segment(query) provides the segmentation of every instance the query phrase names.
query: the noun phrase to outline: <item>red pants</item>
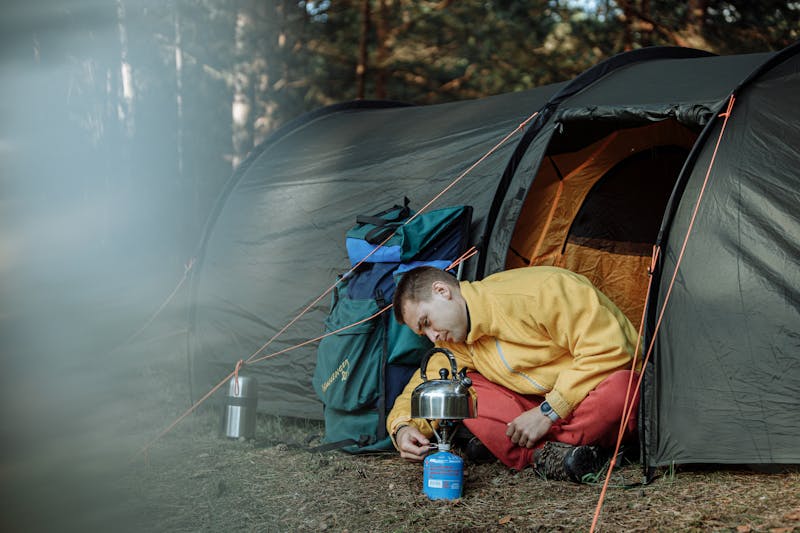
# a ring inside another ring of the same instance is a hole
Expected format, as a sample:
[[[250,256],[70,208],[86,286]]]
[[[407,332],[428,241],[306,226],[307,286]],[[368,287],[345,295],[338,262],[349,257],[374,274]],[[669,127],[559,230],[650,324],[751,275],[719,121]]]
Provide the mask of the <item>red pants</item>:
[[[462,420],[466,427],[503,463],[510,468],[520,470],[531,464],[535,448],[543,446],[546,441],[556,441],[574,445],[598,445],[611,449],[615,447],[624,408],[626,392],[631,371],[617,371],[600,383],[578,406],[569,416],[554,423],[548,433],[532,449],[516,446],[506,434],[507,424],[524,412],[537,407],[545,399],[536,395],[522,395],[489,381],[478,373],[469,374],[478,397],[478,418]],[[623,441],[636,436],[638,396],[623,437]],[[637,377],[634,373],[634,386]]]

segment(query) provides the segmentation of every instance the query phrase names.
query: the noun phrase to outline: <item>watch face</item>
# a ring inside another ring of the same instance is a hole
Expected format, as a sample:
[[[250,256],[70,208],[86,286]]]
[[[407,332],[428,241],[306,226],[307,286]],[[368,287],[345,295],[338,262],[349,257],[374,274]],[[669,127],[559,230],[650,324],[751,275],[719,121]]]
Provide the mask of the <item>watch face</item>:
[[[540,404],[540,406],[541,410],[546,413],[550,411],[552,411],[552,407],[550,405],[547,401],[545,401]]]

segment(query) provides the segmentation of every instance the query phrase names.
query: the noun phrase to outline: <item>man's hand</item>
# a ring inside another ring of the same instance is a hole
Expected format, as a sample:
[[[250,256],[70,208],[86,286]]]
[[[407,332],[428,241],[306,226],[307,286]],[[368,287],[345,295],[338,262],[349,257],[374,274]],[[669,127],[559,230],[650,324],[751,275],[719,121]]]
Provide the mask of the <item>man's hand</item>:
[[[410,461],[418,462],[423,460],[425,456],[430,450],[430,441],[414,426],[409,425],[400,428],[395,435],[395,440],[400,452],[400,456]]]
[[[553,423],[550,418],[544,415],[538,407],[521,414],[508,424],[506,434],[511,440],[515,444],[521,447],[532,448],[536,443],[540,439],[548,432]]]

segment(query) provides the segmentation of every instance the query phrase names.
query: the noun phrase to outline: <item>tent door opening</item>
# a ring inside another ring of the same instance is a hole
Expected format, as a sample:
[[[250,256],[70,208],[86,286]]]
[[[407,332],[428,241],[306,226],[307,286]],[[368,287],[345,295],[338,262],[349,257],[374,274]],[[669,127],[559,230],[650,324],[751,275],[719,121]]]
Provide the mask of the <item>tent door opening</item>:
[[[639,326],[645,299],[651,255],[665,209],[680,171],[699,133],[670,119],[639,126],[622,128],[608,132],[608,123],[603,125],[606,131],[599,137],[591,134],[593,122],[570,123],[564,131],[580,131],[583,138],[595,138],[591,141],[571,140],[554,136],[531,184],[517,222],[506,259],[506,269],[534,265],[559,266],[586,276],[618,305],[635,326]]]

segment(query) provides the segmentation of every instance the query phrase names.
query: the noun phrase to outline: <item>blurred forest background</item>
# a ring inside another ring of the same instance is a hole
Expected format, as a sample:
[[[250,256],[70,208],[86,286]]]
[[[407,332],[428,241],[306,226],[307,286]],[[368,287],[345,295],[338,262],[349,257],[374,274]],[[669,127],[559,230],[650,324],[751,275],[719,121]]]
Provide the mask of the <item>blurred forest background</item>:
[[[77,243],[96,256],[116,256],[122,247],[161,245],[176,269],[191,256],[207,216],[223,184],[249,151],[284,123],[309,110],[351,99],[388,99],[425,105],[521,90],[569,79],[600,61],[622,51],[652,45],[687,46],[722,54],[778,50],[797,40],[800,29],[800,1],[649,0],[318,0],[70,0],[4,1],[0,34],[2,134],[0,149],[6,199],[11,186],[32,204],[58,210],[65,200],[81,202],[87,226],[59,251],[69,253]],[[3,260],[16,252],[4,244]],[[9,175],[22,178],[9,184]]]
[[[637,0],[3,0],[0,21],[0,283],[0,336],[3,342],[0,390],[11,395],[22,385],[15,375],[31,376],[50,368],[62,386],[64,377],[109,364],[107,353],[139,330],[182,277],[202,238],[204,225],[231,174],[253,148],[288,121],[329,104],[358,99],[379,99],[426,105],[528,89],[570,79],[603,60],[623,51],[657,45],[693,47],[720,54],[777,51],[796,41],[800,33],[800,1]]]
[[[30,504],[35,517],[39,498],[50,501],[76,494],[72,473],[61,472],[66,466],[84,473],[101,470],[113,434],[141,432],[123,452],[140,445],[170,420],[140,421],[144,411],[156,419],[168,391],[145,385],[157,381],[162,389],[185,379],[185,365],[154,342],[132,356],[116,349],[138,334],[181,280],[203,234],[204,224],[231,174],[252,149],[282,125],[304,113],[334,103],[356,99],[383,99],[425,105],[517,91],[570,79],[598,62],[623,51],[654,45],[688,46],[720,54],[777,51],[796,41],[800,33],[800,1],[641,0],[4,0],[0,8],[0,371],[0,515],[9,522]],[[149,339],[176,334],[155,324],[147,331]]]
[[[66,0],[4,0],[0,20],[0,277],[0,334],[34,356],[63,351],[67,339],[99,344],[85,350],[109,350],[98,335],[76,335],[76,331],[105,331],[117,342],[143,321],[180,277],[200,241],[206,220],[227,180],[249,151],[287,121],[325,105],[356,99],[384,99],[424,105],[522,90],[570,79],[598,62],[623,51],[657,45],[693,47],[720,54],[777,51],[796,41],[800,32],[800,1],[648,0]],[[109,321],[120,301],[140,308],[124,318],[115,338]],[[88,305],[84,312],[74,312],[81,300]],[[16,362],[7,348],[3,357]]]

